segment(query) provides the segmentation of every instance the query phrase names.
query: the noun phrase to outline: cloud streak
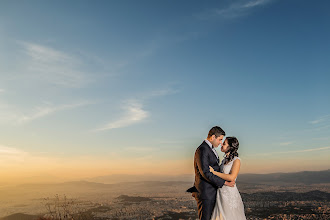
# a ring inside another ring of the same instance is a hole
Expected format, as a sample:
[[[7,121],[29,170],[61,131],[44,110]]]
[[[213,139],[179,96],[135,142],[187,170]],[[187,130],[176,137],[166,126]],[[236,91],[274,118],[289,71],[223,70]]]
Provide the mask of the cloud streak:
[[[84,101],[86,102],[72,103],[74,104],[68,104],[56,106],[50,105],[48,106],[36,107],[36,111],[33,114],[29,115],[23,115],[16,118],[16,122],[19,124],[27,123],[40,118],[45,117],[49,115],[53,114],[57,112],[75,108],[91,104],[92,103],[88,102]]]
[[[242,5],[241,7],[246,8],[251,8],[267,4],[267,3],[271,1],[269,0],[253,0],[255,1],[250,1]]]
[[[292,144],[294,142],[283,142],[279,144],[282,146],[287,146]]]
[[[65,87],[80,87],[88,82],[87,76],[84,72],[80,70],[82,63],[79,59],[76,58],[58,50],[38,44],[25,42],[18,42],[23,48],[23,52],[27,57],[24,65],[26,66],[25,70],[28,77],[32,77],[36,80],[41,80],[53,84]]]
[[[165,88],[167,89],[153,91],[146,95],[145,95],[144,99],[149,99],[158,97],[163,96],[174,94],[179,92],[179,90],[176,90],[172,88]]]
[[[202,15],[198,16],[203,20],[205,20],[214,19],[220,17],[227,19],[232,19],[243,16],[248,15],[252,10],[256,8],[267,4],[273,0],[255,0],[245,1],[241,0],[239,1],[235,1],[228,5],[227,7],[214,9],[205,13],[205,11]]]
[[[318,148],[315,148],[302,150],[290,151],[275,152],[265,153],[261,153],[256,155],[262,155],[264,156],[277,154],[281,154],[296,153],[312,152],[315,151],[321,151],[330,149],[330,146],[326,147]]]
[[[124,112],[122,116],[117,120],[112,121],[105,125],[96,129],[92,130],[92,132],[95,132],[108,130],[126,127],[142,122],[150,116],[150,112],[146,111],[145,109],[144,102],[150,99],[162,96],[164,96],[172,94],[179,92],[178,91],[171,88],[167,88],[167,89],[153,91],[143,96],[138,99],[130,99],[125,101],[121,104],[121,108]]]
[[[0,145],[0,159],[2,163],[6,162],[7,163],[20,162],[24,161],[24,157],[25,159],[27,155],[28,157],[28,153],[18,149],[2,145]]]
[[[143,109],[143,104],[136,100],[130,100],[125,102],[122,106],[122,110],[123,109],[125,113],[119,119],[109,123],[102,127],[94,130],[95,131],[101,131],[119,128],[126,127],[137,123],[140,122],[145,119],[149,116],[149,112]]]
[[[43,106],[36,106],[31,114],[23,114],[18,112],[14,110],[14,107],[9,105],[5,103],[1,103],[0,112],[0,121],[4,122],[8,122],[11,124],[16,125],[20,125],[32,122],[33,121],[54,114],[58,112],[67,110],[87,105],[93,104],[92,102],[85,101],[79,102],[68,104],[58,105],[56,106],[52,104],[47,104]]]
[[[309,122],[311,124],[316,125],[324,122],[329,121],[330,117],[330,115],[327,115],[320,117],[314,120]]]

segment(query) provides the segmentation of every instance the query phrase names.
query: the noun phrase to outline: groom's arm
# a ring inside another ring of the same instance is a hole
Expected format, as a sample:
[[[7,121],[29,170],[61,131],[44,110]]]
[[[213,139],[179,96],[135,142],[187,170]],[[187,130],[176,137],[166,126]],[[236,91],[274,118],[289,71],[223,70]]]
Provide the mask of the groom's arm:
[[[221,178],[217,176],[210,172],[209,165],[209,161],[207,152],[202,148],[200,148],[196,151],[195,156],[195,157],[199,172],[200,172],[204,179],[205,179],[220,188],[224,185],[225,182],[226,181]]]

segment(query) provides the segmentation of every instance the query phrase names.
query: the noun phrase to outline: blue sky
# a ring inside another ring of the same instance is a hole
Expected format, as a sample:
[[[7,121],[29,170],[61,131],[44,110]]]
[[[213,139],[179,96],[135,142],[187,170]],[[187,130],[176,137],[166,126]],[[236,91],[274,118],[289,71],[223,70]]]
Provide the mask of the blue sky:
[[[247,1],[214,1],[210,2],[186,1],[0,1],[0,121],[0,156],[3,166],[9,169],[2,175],[14,176],[22,172],[32,175],[52,172],[56,175],[94,176],[116,173],[150,173],[181,174],[193,172],[193,153],[212,126],[219,125],[231,136],[237,136],[240,141],[240,155],[243,160],[242,173],[261,173],[328,169],[330,152],[330,86],[330,16],[327,10],[330,6],[328,1],[309,1],[251,0]],[[63,169],[67,170],[66,174],[60,173]]]

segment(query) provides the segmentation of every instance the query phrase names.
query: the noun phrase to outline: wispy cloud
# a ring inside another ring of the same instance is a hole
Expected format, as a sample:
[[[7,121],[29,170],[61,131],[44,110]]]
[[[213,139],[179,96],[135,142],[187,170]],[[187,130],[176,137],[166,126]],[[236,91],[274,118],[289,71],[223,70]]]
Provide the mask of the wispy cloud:
[[[69,104],[58,105],[54,105],[50,103],[45,103],[44,105],[35,107],[30,114],[23,114],[19,112],[16,111],[14,107],[6,103],[1,103],[0,112],[0,121],[3,122],[7,122],[14,125],[20,125],[25,124],[44,117],[54,114],[58,112],[75,108],[83,106],[92,104],[92,102],[84,101],[80,101],[82,102],[78,102]]]
[[[102,127],[94,130],[95,131],[100,131],[113,129],[117,128],[126,127],[136,123],[140,122],[145,119],[149,116],[149,112],[143,109],[143,104],[136,100],[128,100],[122,104],[122,108],[124,112],[124,114],[119,119],[109,123]]]
[[[22,151],[19,150],[15,148],[11,148],[6,146],[0,145],[0,155],[13,155],[22,154]]]
[[[145,111],[145,105],[144,103],[148,100],[156,97],[168,95],[178,92],[178,90],[175,90],[171,88],[167,88],[167,89],[160,90],[156,90],[148,93],[148,94],[140,96],[139,98],[134,99],[130,99],[123,101],[121,105],[121,109],[123,110],[123,113],[121,117],[117,120],[112,121],[105,125],[99,128],[93,130],[93,132],[100,131],[109,130],[118,128],[127,127],[134,124],[142,122],[150,116],[150,111],[149,113],[146,109]]]
[[[184,142],[184,140],[160,140],[158,143],[158,144],[163,145],[174,145],[174,144],[178,145],[178,144],[182,145]]]
[[[231,19],[247,15],[248,14],[254,9],[261,6],[265,5],[272,1],[273,0],[252,0],[248,1],[242,0],[238,0],[240,1],[229,1],[232,3],[223,8],[219,8],[210,10],[207,12],[205,12],[199,16],[200,18],[204,20],[213,19],[219,17],[225,18],[227,19]]]
[[[330,138],[330,137],[315,137],[311,139],[318,141],[327,140],[329,140]]]
[[[48,104],[47,106],[43,106],[37,107],[35,108],[35,112],[30,115],[23,115],[16,118],[16,120],[18,124],[27,123],[40,118],[45,117],[49,115],[53,114],[57,112],[75,108],[91,104],[93,103],[85,101],[84,102],[80,102],[76,103],[62,105],[56,106]]]
[[[314,124],[314,125],[322,123],[330,120],[330,115],[327,115],[320,117],[314,120],[309,122],[310,124]]]
[[[242,5],[243,8],[249,8],[256,7],[261,5],[265,5],[267,3],[271,1],[269,0],[252,0],[254,1],[250,1]]]
[[[127,147],[123,150],[131,152],[151,152],[156,150],[156,148],[148,147]]]
[[[312,136],[314,140],[327,140],[329,135],[328,135],[330,128],[330,114],[326,115],[325,115],[318,117],[317,117],[313,120],[305,122],[305,126],[299,127],[299,129],[295,129],[290,131],[286,131],[285,134],[279,135],[285,140],[290,140],[293,138],[297,139],[296,140],[305,138],[305,135],[308,134]]]
[[[265,153],[261,153],[256,155],[262,155],[264,156],[277,154],[281,154],[296,153],[312,152],[315,151],[321,151],[330,149],[330,146],[326,147],[318,148],[315,148],[302,150],[290,151],[275,152]]]
[[[2,145],[0,145],[0,161],[5,162],[3,161],[10,162],[17,162],[24,161],[24,159],[28,154],[28,153],[23,151],[16,148],[6,146]]]
[[[27,77],[31,77],[35,80],[40,80],[45,81],[49,83],[58,85],[66,87],[79,87],[87,83],[88,81],[87,75],[81,69],[82,62],[77,58],[66,53],[52,48],[37,44],[33,43],[23,42],[18,42],[23,48],[23,53],[28,57],[23,65],[27,65],[24,71],[27,71],[23,74]]]
[[[293,144],[295,142],[283,142],[279,144],[282,146],[287,146]]]
[[[158,97],[163,96],[174,94],[179,92],[179,90],[168,87],[168,88],[160,90],[156,90],[151,92],[143,97],[146,99],[154,98]]]
[[[325,115],[320,117],[315,119],[316,120],[309,121],[309,124],[311,124],[310,128],[308,130],[312,132],[326,132],[330,127],[330,115]]]

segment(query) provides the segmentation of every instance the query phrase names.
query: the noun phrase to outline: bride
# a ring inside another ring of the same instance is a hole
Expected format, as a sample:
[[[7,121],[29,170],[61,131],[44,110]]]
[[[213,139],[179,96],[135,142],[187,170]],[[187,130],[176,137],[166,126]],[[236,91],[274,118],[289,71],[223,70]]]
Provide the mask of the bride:
[[[236,186],[230,187],[225,185],[221,188],[218,188],[217,193],[216,202],[211,219],[212,220],[246,220],[244,210],[244,206],[239,192]],[[227,137],[224,142],[220,150],[225,153],[224,158],[221,163],[220,168],[220,172],[215,171],[210,165],[210,171],[214,174],[227,181],[236,181],[237,176],[241,165],[240,160],[241,160],[238,156],[237,150],[238,150],[239,143],[236,137]]]

